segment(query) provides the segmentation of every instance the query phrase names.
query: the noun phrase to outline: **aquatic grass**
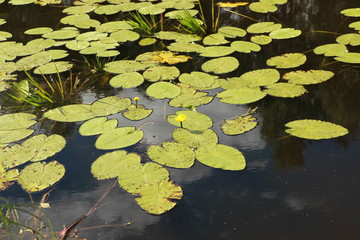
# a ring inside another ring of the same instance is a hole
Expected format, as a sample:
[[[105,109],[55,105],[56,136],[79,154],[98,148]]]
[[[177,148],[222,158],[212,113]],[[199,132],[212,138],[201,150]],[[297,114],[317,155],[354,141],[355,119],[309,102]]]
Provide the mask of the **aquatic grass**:
[[[179,31],[189,33],[191,34],[204,35],[206,34],[206,28],[205,21],[203,21],[193,17],[190,13],[189,11],[185,10],[183,15],[179,18],[177,20],[180,24],[179,26],[175,26]]]
[[[149,19],[142,14],[138,12],[132,13],[133,12],[129,12],[129,16],[130,15],[132,19],[129,19],[125,21],[133,28],[143,34],[148,35],[152,35],[158,30],[157,28],[160,22],[162,26],[162,20],[158,22],[156,20],[154,15],[150,15],[150,17]]]

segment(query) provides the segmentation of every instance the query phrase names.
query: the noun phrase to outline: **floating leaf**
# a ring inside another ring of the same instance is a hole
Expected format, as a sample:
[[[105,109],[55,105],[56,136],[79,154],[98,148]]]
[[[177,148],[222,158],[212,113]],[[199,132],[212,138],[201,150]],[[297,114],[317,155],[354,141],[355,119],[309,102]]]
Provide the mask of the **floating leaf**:
[[[140,187],[140,197],[135,199],[141,208],[148,212],[148,213],[153,214],[159,215],[164,213],[168,211],[173,208],[177,204],[171,200],[178,200],[182,198],[183,194],[181,187],[169,181],[161,181],[156,184],[145,184]]]
[[[153,82],[159,81],[170,80],[170,81],[176,79],[180,74],[180,72],[178,68],[174,66],[158,66],[154,67],[151,67],[144,71],[143,76],[146,80]]]
[[[203,146],[207,146],[214,145],[218,143],[218,137],[216,133],[212,130],[211,129],[207,129],[203,131],[190,131],[186,129],[182,128],[177,128],[173,131],[172,136],[174,140],[187,146],[195,149],[200,147]]]
[[[6,145],[13,142],[18,141],[27,137],[31,135],[34,131],[33,129],[17,129],[15,130],[10,130],[8,131],[4,130],[0,131],[0,145]]]
[[[200,53],[200,56],[205,57],[219,57],[226,56],[234,52],[235,50],[234,48],[227,46],[209,46],[211,47],[206,47],[204,51]]]
[[[278,9],[275,5],[262,2],[254,2],[250,4],[249,7],[250,10],[255,12],[262,13],[274,12],[278,10]]]
[[[223,34],[219,33],[214,33],[216,34],[211,34],[207,36],[203,39],[203,44],[206,45],[220,45],[229,43],[230,42],[226,40]]]
[[[105,15],[110,15],[115,14],[122,11],[123,6],[121,5],[116,5],[110,4],[112,5],[100,5],[93,11],[97,14],[100,15],[104,14]]]
[[[282,55],[273,57],[267,60],[266,63],[269,66],[274,66],[281,69],[294,68],[303,65],[306,61],[306,57],[304,54],[298,53],[287,53]]]
[[[140,37],[141,36],[137,33],[129,30],[120,30],[115,32],[114,32],[110,34],[110,38],[111,38],[119,42],[123,42],[122,43],[129,41],[135,41],[139,39]]]
[[[196,159],[202,163],[206,165],[214,168],[218,168],[226,170],[242,170],[246,167],[246,162],[244,157],[242,153],[238,150],[232,147],[225,145],[217,144],[213,146],[203,146],[195,150]]]
[[[97,180],[101,180],[108,179],[118,177],[119,174],[130,165],[140,165],[141,159],[139,155],[132,153],[127,154],[127,152],[122,150],[110,152],[99,157],[92,163],[91,168],[91,172]]]
[[[239,62],[236,58],[232,57],[222,57],[220,58],[212,59],[204,63],[203,63],[201,67],[203,71],[208,72],[213,72],[216,74],[220,74],[227,73],[231,72],[235,70],[239,67]]]
[[[246,86],[250,87],[263,86],[275,83],[276,82],[280,79],[280,73],[275,69],[257,69],[259,70],[250,71],[243,74],[240,77],[245,84],[246,82]]]
[[[38,28],[34,28],[26,30],[24,33],[28,35],[40,35],[54,31],[52,30],[54,29],[47,27],[36,27]]]
[[[194,15],[198,14],[198,10],[190,9],[192,10],[176,10],[169,12],[168,11],[165,15],[165,17],[172,19],[177,19],[186,18],[186,16],[190,14],[192,16],[196,16]]]
[[[194,131],[203,131],[211,127],[213,123],[212,122],[211,118],[206,115],[196,111],[178,111],[177,110],[176,115],[169,115],[168,114],[167,119],[169,123],[175,126],[180,127],[180,123],[175,120],[177,115],[182,114],[186,116],[186,120],[182,122],[183,127],[189,130]]]
[[[113,61],[105,64],[105,66],[104,70],[109,72],[112,73],[119,74],[123,73],[127,73],[144,70],[149,67],[155,65],[150,63],[145,63],[132,60],[120,60],[118,61]]]
[[[360,8],[348,8],[350,9],[345,9],[340,12],[342,14],[349,17],[360,17]]]
[[[205,88],[210,86],[214,84],[216,79],[218,78],[217,76],[213,76],[209,74],[202,72],[201,72],[194,71],[189,74],[190,73],[184,73],[180,75],[179,80],[182,83],[188,84],[193,87],[197,88],[197,87],[201,88]]]
[[[140,85],[144,82],[144,78],[140,73],[136,72],[129,72],[131,73],[126,73],[120,74],[112,78],[111,79],[109,83],[112,87],[117,88],[121,88],[119,87],[126,88],[131,88],[136,87]]]
[[[341,44],[348,45],[348,44],[352,46],[359,46],[360,44],[360,34],[350,33],[346,34],[344,34],[336,38],[336,41]]]
[[[129,106],[126,111],[123,112],[123,116],[128,119],[136,121],[139,120],[141,120],[149,116],[153,111],[152,109],[146,109],[143,105],[139,105],[136,107],[137,106],[133,104]]]
[[[282,78],[288,80],[289,83],[296,84],[304,85],[311,84],[315,84],[323,82],[328,80],[334,76],[334,73],[330,71],[320,70],[310,70],[306,71],[301,70],[297,71],[294,71],[286,73]]]
[[[232,89],[223,91],[217,94],[216,97],[220,98],[220,101],[225,103],[234,104],[246,104],[258,101],[266,96],[266,93],[262,92],[259,88],[240,88],[238,89]]]
[[[101,32],[97,31],[88,31],[78,35],[75,39],[78,41],[84,41],[86,42],[99,40],[105,37],[107,37],[108,33]]]
[[[194,152],[188,147],[180,143],[172,142],[162,142],[162,146],[152,145],[148,148],[147,153],[150,158],[154,161],[162,165],[175,168],[183,168],[181,169],[189,168],[194,165],[195,156]]]
[[[272,40],[273,39],[268,36],[264,35],[255,35],[257,36],[253,36],[249,39],[253,42],[260,45],[264,45],[269,44]]]
[[[105,58],[114,57],[120,54],[120,52],[116,50],[106,50],[108,51],[101,52],[96,54],[97,57],[101,57]]]
[[[284,4],[289,0],[260,0],[260,2],[262,2],[270,4],[277,4],[282,5],[280,4]]]
[[[355,21],[357,22],[354,22],[350,24],[349,25],[350,28],[354,28],[355,30],[360,31],[360,21]]]
[[[145,15],[157,15],[162,13],[166,10],[163,8],[159,7],[156,5],[150,4],[152,5],[143,6],[145,7],[140,7],[138,10],[139,13]]]
[[[154,83],[147,88],[146,93],[150,96],[159,99],[169,98],[173,98],[179,95],[181,91],[179,87],[171,83],[165,82],[157,82],[155,83]]]
[[[73,40],[71,41],[70,41],[65,44],[67,48],[75,51],[79,51],[88,47],[89,47],[90,43],[87,41],[81,41]]]
[[[359,64],[360,62],[360,53],[354,52],[348,52],[340,56],[336,57],[335,56],[335,60],[342,62],[357,64]]]
[[[34,71],[35,74],[54,74],[67,71],[71,69],[73,65],[73,64],[67,61],[60,61],[56,62],[52,62],[48,63],[36,68]]]
[[[17,169],[13,169],[8,171],[2,172],[0,170],[0,191],[6,190],[7,188],[13,184],[14,183],[12,182],[17,180],[19,175],[19,171]]]
[[[9,169],[23,164],[31,160],[35,155],[35,150],[32,149],[18,144],[15,144],[14,146],[8,147],[3,148],[0,152],[0,160],[1,158],[0,167],[1,167],[5,169]]]
[[[147,46],[155,44],[157,40],[154,38],[143,38],[145,39],[141,39],[139,42],[139,45],[142,46]]]
[[[258,34],[267,33],[274,31],[278,29],[281,29],[281,24],[277,24],[273,22],[258,22],[260,23],[255,23],[251,25],[247,28],[247,32],[252,33]]]
[[[301,35],[301,30],[297,30],[293,28],[281,28],[283,29],[278,29],[271,32],[270,31],[269,37],[271,37],[273,39],[285,39],[294,38],[300,35]]]
[[[223,124],[221,124],[221,128],[224,133],[228,135],[236,135],[244,133],[249,131],[255,128],[258,123],[256,122],[256,118],[255,118],[251,115],[248,115],[244,116],[238,116],[234,119],[225,119]]]
[[[205,49],[205,47],[199,44],[186,42],[174,42],[176,43],[172,43],[168,46],[167,47],[170,51],[179,52],[195,52],[200,53],[204,51]]]
[[[11,38],[12,36],[12,34],[8,32],[2,31],[0,31],[0,41],[4,41],[8,38]]]
[[[240,28],[228,26],[223,26],[225,27],[220,27],[217,32],[228,38],[244,37],[246,35],[246,31]]]
[[[85,121],[83,124],[81,124],[78,130],[81,135],[86,136],[96,135],[104,133],[112,130],[116,128],[118,123],[118,119],[110,119],[109,121],[107,117],[99,117]]]
[[[42,36],[45,38],[56,39],[62,40],[66,39],[70,39],[74,38],[80,34],[78,30],[75,28],[64,28],[59,30],[58,30],[43,34]]]
[[[233,77],[231,78],[223,79],[219,79],[219,86],[224,89],[226,90],[233,89],[238,89],[249,88],[253,81],[246,80],[246,81],[240,77]]]
[[[23,5],[30,4],[36,1],[37,0],[10,0],[9,3],[9,4],[16,5]]]
[[[48,163],[42,162],[37,162],[26,166],[20,173],[18,178],[18,182],[26,192],[36,192],[41,191],[53,185],[57,182],[64,176],[65,172],[65,167],[61,164],[56,161],[53,161]]]
[[[338,44],[334,43],[335,44],[327,44],[319,46],[314,49],[314,53],[320,55],[318,54],[323,54],[326,56],[339,56],[344,54],[348,51],[347,50],[346,46],[342,44]]]
[[[235,41],[231,43],[231,47],[235,49],[236,51],[246,53],[251,53],[249,52],[253,51],[257,52],[261,50],[261,48],[258,44],[246,41]]]
[[[301,85],[297,85],[290,83],[274,83],[276,84],[267,85],[265,90],[263,91],[270,95],[277,97],[293,98],[296,97],[300,96],[307,92],[305,88]]]
[[[140,141],[143,137],[143,131],[141,130],[136,130],[135,127],[123,127],[119,128],[116,128],[110,131],[108,131],[99,136],[96,141],[95,146],[96,148],[101,149],[111,149],[124,148],[135,144]]]
[[[96,27],[96,31],[101,32],[105,32],[109,33],[116,32],[120,30],[127,30],[132,29],[131,25],[129,25],[129,23],[125,21],[110,21],[112,22],[107,22],[100,25],[101,26]]]
[[[169,51],[157,51],[153,52],[148,52],[137,56],[136,60],[142,62],[146,62],[148,61],[156,63],[162,63],[175,64],[188,61],[191,57],[183,55],[177,55],[173,52]]]
[[[89,18],[91,17],[87,14],[75,14],[77,15],[72,15],[64,17],[60,20],[61,23],[66,24],[72,25],[78,28],[85,29],[89,29],[92,27],[94,28],[100,25],[100,22],[96,20]]]
[[[73,14],[76,15],[82,14],[89,13],[96,9],[97,7],[98,6],[90,5],[83,5],[81,6],[74,6],[68,7],[63,10],[63,14],[64,13],[71,15]]]
[[[0,123],[1,121],[0,127],[0,131],[7,131],[27,128],[35,124],[37,122],[34,120],[36,117],[36,115],[28,113],[23,113],[19,113],[5,114],[0,116]]]
[[[285,130],[289,134],[301,138],[318,140],[321,139],[327,139],[334,138],[345,135],[349,132],[347,129],[339,125],[333,123],[317,120],[307,119],[302,120],[297,120],[288,123],[284,126],[290,128]]]

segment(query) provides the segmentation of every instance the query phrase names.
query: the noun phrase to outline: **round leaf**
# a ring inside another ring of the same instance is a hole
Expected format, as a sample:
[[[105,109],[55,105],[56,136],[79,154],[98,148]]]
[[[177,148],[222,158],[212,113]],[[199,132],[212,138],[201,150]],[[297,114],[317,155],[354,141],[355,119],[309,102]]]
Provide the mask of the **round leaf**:
[[[212,130],[211,129],[207,129],[203,131],[190,131],[186,129],[182,128],[177,128],[173,131],[172,136],[174,140],[187,146],[193,148],[198,148],[202,146],[207,146],[214,145],[218,143],[218,137],[216,133]]]
[[[289,83],[296,84],[304,85],[311,84],[317,84],[328,80],[334,76],[334,73],[330,71],[322,70],[310,70],[306,71],[301,70],[297,71],[294,71],[286,73],[282,78],[288,80]]]
[[[222,74],[231,72],[235,70],[239,67],[239,62],[236,58],[232,57],[222,57],[220,58],[212,59],[204,63],[201,67],[203,71],[208,72],[213,72],[216,74]]]
[[[116,128],[110,131],[108,131],[99,136],[96,141],[95,146],[96,148],[101,149],[111,149],[124,148],[135,144],[140,141],[143,137],[143,131],[141,130],[137,130],[133,127],[123,127],[119,128]]]
[[[257,120],[252,115],[248,115],[246,116],[238,116],[234,119],[225,119],[223,124],[221,126],[222,131],[226,134],[229,135],[236,135],[244,133],[249,131],[255,128],[258,123],[254,120]]]
[[[238,89],[234,89],[226,90],[217,94],[216,97],[220,98],[220,101],[225,103],[234,104],[245,104],[255,102],[265,97],[266,95],[267,94],[259,90],[261,89],[255,88],[242,88]]]
[[[204,114],[194,111],[178,111],[177,110],[176,115],[169,115],[168,114],[167,119],[169,123],[178,127],[180,127],[180,123],[175,120],[177,115],[182,114],[186,116],[186,120],[182,122],[183,127],[189,130],[194,131],[203,131],[211,127],[213,123],[212,122],[211,118]]]
[[[146,93],[150,96],[159,99],[169,98],[173,98],[179,95],[181,91],[179,87],[171,83],[165,82],[157,82],[155,83],[154,83],[147,88]]]
[[[131,88],[136,87],[140,85],[144,82],[144,78],[140,73],[136,72],[129,72],[131,73],[126,73],[120,74],[112,78],[109,83],[112,87],[117,88],[121,88],[119,87],[126,88]]]
[[[304,54],[298,53],[288,53],[280,56],[276,56],[271,58],[266,61],[266,64],[269,66],[274,66],[281,69],[294,68],[303,65],[306,61],[306,57]]]
[[[285,39],[294,38],[300,35],[301,35],[301,30],[297,30],[293,28],[281,28],[283,29],[278,29],[271,32],[270,31],[269,37],[271,37],[273,39]]]
[[[118,119],[110,119],[109,121],[107,117],[99,117],[85,121],[83,124],[81,124],[78,130],[81,135],[86,136],[96,135],[104,133],[111,130],[115,129],[118,123]]]
[[[136,121],[139,120],[141,120],[149,116],[153,111],[152,109],[146,109],[143,105],[139,105],[136,107],[137,106],[133,104],[129,106],[127,110],[123,112],[123,116],[128,119]]]
[[[270,95],[277,97],[293,98],[296,97],[300,96],[307,92],[305,88],[301,85],[297,85],[289,83],[274,83],[276,84],[267,85],[266,88],[268,88],[263,91]]]

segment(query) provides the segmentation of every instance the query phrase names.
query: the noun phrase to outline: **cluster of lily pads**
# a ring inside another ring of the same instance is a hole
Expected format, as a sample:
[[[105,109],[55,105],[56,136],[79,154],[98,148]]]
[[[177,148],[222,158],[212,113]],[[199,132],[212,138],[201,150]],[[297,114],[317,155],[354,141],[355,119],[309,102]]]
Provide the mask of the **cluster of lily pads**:
[[[210,117],[196,110],[199,106],[210,103],[215,97],[226,104],[244,104],[256,102],[267,96],[290,98],[298,97],[306,93],[306,85],[322,83],[332,78],[334,72],[323,70],[291,70],[304,64],[308,58],[303,53],[286,53],[269,58],[266,62],[268,68],[249,71],[237,76],[221,78],[222,74],[234,72],[241,64],[233,53],[244,53],[259,52],[263,46],[279,40],[293,38],[301,35],[301,31],[293,28],[283,28],[281,24],[272,22],[260,22],[249,25],[246,29],[232,26],[222,26],[213,33],[203,36],[161,29],[150,36],[140,35],[126,19],[102,23],[90,17],[91,14],[113,15],[136,11],[143,15],[162,15],[175,21],[188,13],[197,17],[196,1],[189,0],[132,2],[128,0],[84,0],[75,3],[79,6],[66,7],[63,12],[69,15],[61,19],[61,23],[71,25],[57,30],[45,27],[26,30],[25,34],[42,36],[25,44],[5,40],[12,37],[10,33],[0,32],[0,82],[0,90],[5,91],[16,78],[16,71],[33,70],[33,74],[52,74],[70,70],[75,64],[69,61],[56,61],[68,57],[68,51],[75,51],[82,55],[95,55],[100,58],[118,56],[123,43],[138,41],[140,46],[147,46],[162,41],[166,48],[140,54],[135,59],[117,60],[106,63],[104,70],[113,75],[109,83],[113,88],[134,88],[147,82],[146,95],[156,99],[169,99],[170,107],[189,108],[167,116],[168,123],[176,127],[172,134],[173,141],[163,142],[161,146],[153,145],[147,149],[147,155],[151,162],[143,163],[140,155],[119,150],[140,142],[144,134],[140,127],[118,127],[117,119],[108,119],[109,115],[120,113],[126,118],[135,121],[147,118],[154,111],[138,103],[139,99],[122,98],[115,96],[106,97],[89,104],[71,104],[48,110],[41,117],[61,122],[83,122],[79,128],[79,133],[84,136],[99,135],[95,143],[96,149],[113,150],[96,159],[91,168],[92,174],[98,179],[117,178],[120,186],[134,196],[140,207],[152,214],[161,214],[174,207],[183,194],[181,187],[172,182],[166,167],[184,169],[192,167],[196,160],[210,167],[236,171],[244,169],[246,165],[245,156],[237,149],[220,143],[216,132],[212,130],[213,123]],[[58,182],[65,173],[65,167],[56,161],[46,163],[42,161],[61,150],[65,145],[65,140],[58,135],[36,135],[19,144],[12,144],[28,137],[35,131],[29,127],[35,124],[35,115],[24,113],[0,115],[0,131],[0,178],[1,188],[5,189],[12,181],[16,181],[28,192],[38,192]],[[324,139],[342,136],[348,133],[347,129],[332,123],[311,119],[291,121],[285,125],[287,134],[308,139]],[[229,135],[238,135],[253,129],[257,126],[256,118],[250,113],[225,120],[221,125],[222,132]],[[263,13],[276,11],[277,5],[286,3],[286,0],[261,0],[248,5],[250,10]],[[184,73],[174,65],[195,59],[205,59],[200,71]],[[359,34],[349,36],[345,34],[339,38],[338,43],[356,45]],[[335,59],[342,62],[346,58],[357,59],[357,53],[344,53]],[[17,5],[33,3],[37,0],[10,0],[10,4]],[[343,10],[344,14],[359,16],[359,9]],[[205,90],[218,89],[216,96],[210,96]],[[53,4],[57,2],[42,0],[40,5]],[[315,53],[324,53],[328,51],[318,50],[321,46],[315,49]],[[21,171],[14,168],[26,164]],[[358,30],[356,21],[351,26]],[[351,59],[350,63],[359,63]]]

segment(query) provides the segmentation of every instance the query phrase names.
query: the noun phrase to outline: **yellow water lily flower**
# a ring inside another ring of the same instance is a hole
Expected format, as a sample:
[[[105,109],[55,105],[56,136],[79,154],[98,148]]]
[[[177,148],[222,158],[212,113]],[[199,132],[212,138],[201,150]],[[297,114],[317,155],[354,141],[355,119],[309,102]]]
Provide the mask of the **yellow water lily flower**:
[[[184,122],[186,120],[186,116],[184,114],[180,114],[176,116],[175,120],[178,122]]]

